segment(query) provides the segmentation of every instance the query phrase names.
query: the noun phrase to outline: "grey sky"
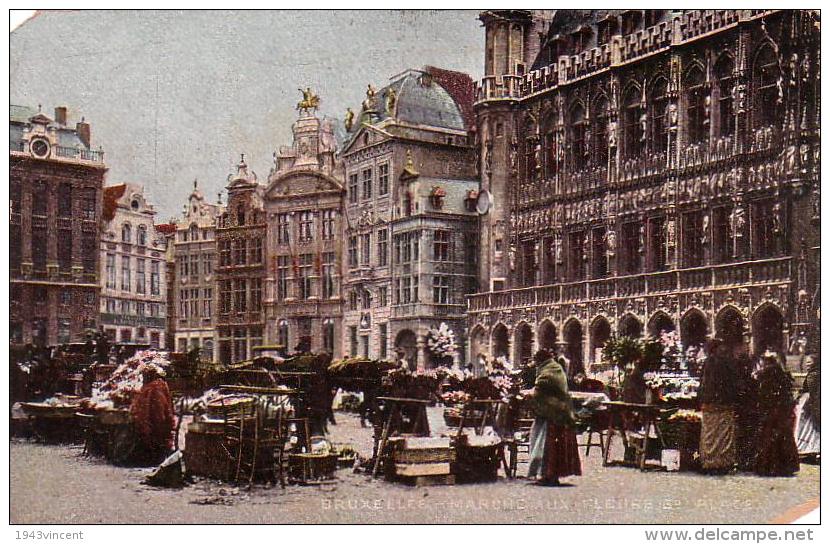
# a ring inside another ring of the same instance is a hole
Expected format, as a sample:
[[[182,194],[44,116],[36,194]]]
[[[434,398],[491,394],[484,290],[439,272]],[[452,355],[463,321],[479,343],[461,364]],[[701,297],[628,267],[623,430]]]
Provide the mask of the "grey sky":
[[[346,107],[358,108],[368,82],[380,86],[407,68],[429,65],[466,72],[479,80],[483,65],[483,31],[473,11],[81,11],[42,13],[13,32],[10,41],[10,102],[36,107],[40,103],[50,117],[56,105],[69,106],[71,123],[83,115],[92,125],[93,146],[103,146],[109,168],[107,183],[132,182],[145,184],[158,210],[160,222],[179,212],[195,178],[213,200],[242,152],[262,181],[268,174],[274,149],[290,142],[290,125],[296,117],[294,107],[301,97],[296,88],[310,86],[322,97],[321,114],[342,118]],[[157,174],[154,159],[157,142]]]

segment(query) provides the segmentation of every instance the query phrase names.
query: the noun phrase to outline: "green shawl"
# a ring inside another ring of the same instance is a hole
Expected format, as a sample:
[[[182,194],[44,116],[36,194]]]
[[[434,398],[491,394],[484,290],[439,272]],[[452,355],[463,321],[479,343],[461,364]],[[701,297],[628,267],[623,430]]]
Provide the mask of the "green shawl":
[[[536,392],[534,396],[533,407],[536,416],[560,426],[573,426],[575,422],[572,410],[572,404],[567,385],[567,379],[562,365],[554,359],[548,359],[538,367],[535,385]]]

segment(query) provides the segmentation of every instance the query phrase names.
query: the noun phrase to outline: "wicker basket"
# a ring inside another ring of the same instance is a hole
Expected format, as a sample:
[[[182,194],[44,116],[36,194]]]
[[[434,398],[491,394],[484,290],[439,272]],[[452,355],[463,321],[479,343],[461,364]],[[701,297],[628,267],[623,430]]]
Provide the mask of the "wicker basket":
[[[64,405],[56,406],[43,403],[21,403],[21,407],[26,415],[33,417],[49,419],[71,419],[75,417],[75,413],[79,410],[79,405]]]
[[[299,454],[289,454],[288,458],[289,474],[289,479],[298,483],[308,483],[323,480],[333,479],[337,468],[338,458],[336,454],[297,453]]]

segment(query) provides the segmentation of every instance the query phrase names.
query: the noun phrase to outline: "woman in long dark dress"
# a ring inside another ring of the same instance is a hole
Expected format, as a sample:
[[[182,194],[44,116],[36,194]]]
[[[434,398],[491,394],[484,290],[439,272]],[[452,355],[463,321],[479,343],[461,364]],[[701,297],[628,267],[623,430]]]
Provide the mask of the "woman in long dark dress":
[[[581,462],[579,457],[571,399],[568,391],[566,374],[562,364],[546,350],[540,350],[535,356],[537,367],[537,376],[533,390],[524,392],[526,396],[531,397],[536,417],[531,430],[531,457],[529,471],[530,479],[540,475],[539,485],[560,486],[559,478],[572,475],[581,475]]]
[[[700,446],[701,462],[704,472],[718,474],[729,472],[735,467],[737,461],[736,450],[736,409],[738,398],[736,387],[737,378],[730,351],[724,343],[714,338],[707,347],[708,356],[704,368],[699,393],[702,414]]]
[[[757,374],[758,386],[758,396],[759,426],[755,472],[764,476],[790,476],[799,470],[799,458],[794,434],[795,414],[795,402],[793,396],[793,379],[780,365],[774,355],[766,356],[762,360],[762,367]]]
[[[742,471],[750,471],[754,470],[756,451],[756,436],[758,421],[757,407],[758,403],[758,392],[757,382],[753,375],[754,364],[748,354],[745,343],[741,343],[733,349],[734,362],[736,374],[735,388],[737,393],[736,418],[736,450],[738,468]]]

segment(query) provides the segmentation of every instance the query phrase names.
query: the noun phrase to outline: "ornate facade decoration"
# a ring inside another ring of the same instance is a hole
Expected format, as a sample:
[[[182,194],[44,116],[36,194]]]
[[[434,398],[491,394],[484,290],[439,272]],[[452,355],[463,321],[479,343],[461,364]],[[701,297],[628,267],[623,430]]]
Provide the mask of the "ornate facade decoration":
[[[559,347],[578,369],[599,361],[599,350],[610,334],[651,334],[677,328],[685,345],[694,345],[713,335],[748,341],[753,352],[772,349],[791,355],[794,337],[813,337],[817,315],[806,321],[794,314],[797,246],[805,238],[808,300],[817,288],[818,230],[810,218],[817,216],[819,132],[816,122],[820,98],[816,75],[805,79],[802,74],[818,67],[800,60],[817,56],[820,43],[811,12],[786,10],[645,10],[632,18],[633,10],[569,10],[567,15],[516,10],[481,13],[492,53],[488,52],[475,106],[480,133],[498,125],[517,126],[517,153],[508,138],[496,139],[492,156],[516,157],[504,165],[496,163],[482,182],[504,207],[482,220],[482,293],[469,297],[470,354],[486,353],[524,360],[538,347]],[[640,21],[618,36],[605,36],[597,24],[610,18]],[[501,40],[506,23],[525,28],[524,50]],[[595,30],[588,41],[558,39],[586,26]],[[492,225],[506,218],[507,240],[494,239]],[[522,73],[493,59],[511,58],[528,69]],[[501,247],[510,252],[505,266],[496,257]],[[536,310],[528,320],[525,309]]]

